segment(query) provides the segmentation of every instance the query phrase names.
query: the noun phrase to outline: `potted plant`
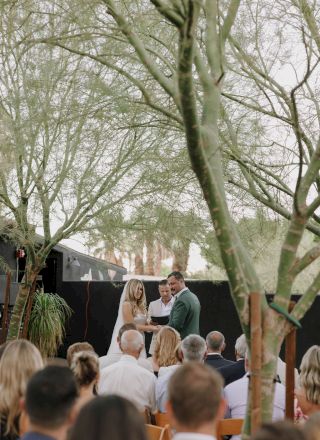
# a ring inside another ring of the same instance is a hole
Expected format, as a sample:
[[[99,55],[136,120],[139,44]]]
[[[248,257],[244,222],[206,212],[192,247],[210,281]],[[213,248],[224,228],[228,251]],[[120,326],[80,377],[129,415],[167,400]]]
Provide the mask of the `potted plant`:
[[[66,302],[65,300],[55,293],[51,293],[37,292],[34,298],[28,329],[28,339],[38,347],[44,358],[49,357],[54,357],[57,353],[59,346],[62,345],[65,334],[65,326],[66,320],[72,315],[72,310]]]

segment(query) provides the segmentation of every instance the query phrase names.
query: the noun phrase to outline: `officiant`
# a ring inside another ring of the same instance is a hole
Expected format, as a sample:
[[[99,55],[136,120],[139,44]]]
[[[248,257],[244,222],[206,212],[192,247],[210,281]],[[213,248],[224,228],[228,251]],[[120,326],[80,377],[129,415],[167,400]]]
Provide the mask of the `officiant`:
[[[148,316],[151,321],[156,323],[160,325],[164,325],[168,324],[169,318],[170,313],[174,302],[174,297],[172,296],[170,287],[167,279],[165,279],[160,281],[158,287],[160,298],[157,300],[150,302],[148,310]],[[152,356],[153,353],[156,334],[154,334],[150,346],[149,352]]]

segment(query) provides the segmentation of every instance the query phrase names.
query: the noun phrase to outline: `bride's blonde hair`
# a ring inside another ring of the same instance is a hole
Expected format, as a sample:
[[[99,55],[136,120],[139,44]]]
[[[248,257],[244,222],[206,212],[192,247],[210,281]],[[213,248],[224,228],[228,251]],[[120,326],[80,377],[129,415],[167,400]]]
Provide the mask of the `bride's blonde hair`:
[[[141,313],[146,314],[147,310],[146,305],[146,299],[144,286],[142,282],[143,281],[141,281],[137,279],[132,279],[127,282],[126,288],[126,292],[125,301],[129,302],[132,308],[132,313],[134,317],[137,313]],[[139,300],[135,296],[135,294],[141,287],[142,289],[142,294]]]

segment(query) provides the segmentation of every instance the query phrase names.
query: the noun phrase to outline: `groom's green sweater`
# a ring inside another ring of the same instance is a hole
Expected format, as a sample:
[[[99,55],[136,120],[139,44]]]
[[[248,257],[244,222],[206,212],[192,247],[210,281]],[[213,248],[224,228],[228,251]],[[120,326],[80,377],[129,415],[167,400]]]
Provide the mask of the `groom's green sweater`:
[[[180,334],[182,339],[191,334],[199,334],[199,326],[200,310],[201,308],[200,303],[196,295],[189,290],[184,290],[175,301],[171,311],[168,325],[176,329]]]

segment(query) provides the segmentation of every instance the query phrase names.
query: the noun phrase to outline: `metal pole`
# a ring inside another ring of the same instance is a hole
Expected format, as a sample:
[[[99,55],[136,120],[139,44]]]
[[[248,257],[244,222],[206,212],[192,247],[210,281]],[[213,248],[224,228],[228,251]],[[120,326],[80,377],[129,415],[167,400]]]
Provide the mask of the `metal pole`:
[[[8,323],[8,312],[10,301],[10,297],[11,277],[11,272],[7,272],[6,275],[6,282],[5,293],[4,306],[2,320],[2,328],[0,338],[0,342],[1,344],[5,342],[7,337]]]
[[[285,351],[286,373],[286,418],[294,420],[294,399],[295,377],[295,372],[296,350],[296,328],[293,328],[291,332],[286,336],[285,341]],[[289,306],[289,311],[290,313],[296,304],[292,301]]]
[[[251,434],[255,433],[261,424],[261,376],[262,342],[261,295],[257,292],[252,292],[250,295],[250,327],[251,349],[251,390]]]

